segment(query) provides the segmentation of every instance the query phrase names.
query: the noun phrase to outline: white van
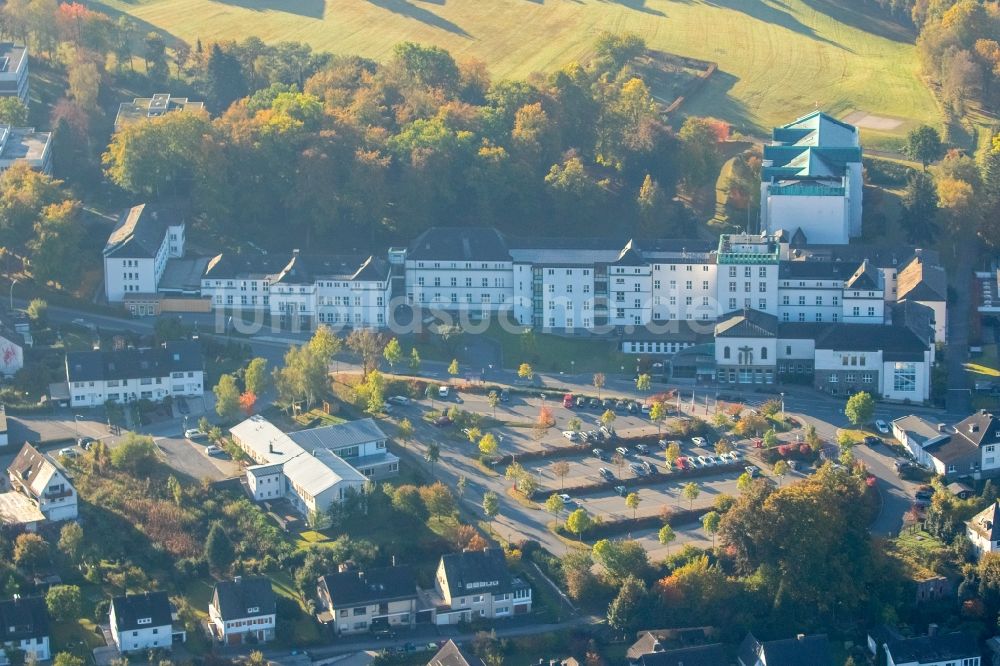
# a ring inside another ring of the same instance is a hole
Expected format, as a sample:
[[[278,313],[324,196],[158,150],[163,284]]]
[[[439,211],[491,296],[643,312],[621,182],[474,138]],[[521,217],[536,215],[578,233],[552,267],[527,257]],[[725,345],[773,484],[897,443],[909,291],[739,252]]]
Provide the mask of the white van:
[[[450,386],[440,386],[438,392],[439,398],[444,399],[449,397],[450,393]]]

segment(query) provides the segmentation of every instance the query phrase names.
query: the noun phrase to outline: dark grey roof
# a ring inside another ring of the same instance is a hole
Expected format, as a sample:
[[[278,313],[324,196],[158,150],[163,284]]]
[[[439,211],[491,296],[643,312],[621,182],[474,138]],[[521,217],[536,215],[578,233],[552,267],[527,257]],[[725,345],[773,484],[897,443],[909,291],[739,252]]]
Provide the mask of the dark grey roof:
[[[648,262],[643,259],[642,252],[635,241],[630,240],[622,249],[617,260],[614,263],[621,266],[645,266]]]
[[[981,535],[985,539],[989,541],[996,541],[1000,535],[1000,502],[994,501],[992,504],[971,518],[966,524]]]
[[[981,657],[982,653],[975,635],[959,632],[932,636],[925,636],[887,641],[886,648],[894,663],[907,663],[911,662],[926,663],[935,663]]]
[[[987,445],[1000,444],[1000,419],[984,409],[976,412],[954,425],[955,435],[967,441],[973,446],[977,448]]]
[[[103,251],[104,257],[141,258],[154,258],[161,245],[168,227],[183,224],[185,219],[184,211],[178,205],[156,204],[140,204],[124,212],[120,217],[115,229],[110,236]]]
[[[808,279],[815,280],[820,279],[843,280],[849,277],[854,272],[854,267],[837,262],[818,260],[796,260],[794,261],[782,261],[779,265],[779,280]]]
[[[160,627],[172,624],[171,607],[167,593],[163,591],[113,597],[112,602],[117,629],[121,631],[128,631],[150,627]]]
[[[49,636],[49,616],[45,600],[41,597],[22,597],[14,599],[0,601],[0,644],[28,639],[43,638]]]
[[[416,597],[416,584],[413,570],[407,566],[396,566],[359,571],[351,570],[328,574],[319,578],[318,584],[335,608],[360,604],[370,604]]]
[[[387,439],[387,436],[373,419],[367,418],[356,421],[350,421],[339,424],[286,433],[288,437],[307,450],[313,450],[317,448],[327,448],[335,451],[341,448]]]
[[[428,663],[428,666],[483,666],[483,661],[471,653],[458,646],[451,638],[431,659]]]
[[[870,291],[880,289],[879,282],[879,273],[866,259],[854,272],[845,284],[845,288],[848,288],[861,291]]]
[[[799,339],[816,340],[832,327],[840,324],[829,322],[780,322],[778,325],[778,339]]]
[[[778,328],[778,321],[776,316],[749,308],[722,315],[715,327],[715,337],[758,338],[772,338],[777,336]]]
[[[171,341],[158,348],[114,351],[98,351],[68,352],[66,358],[67,378],[68,382],[132,379],[146,377],[164,377],[173,372],[197,371],[203,369],[201,349],[198,343],[191,341]]]
[[[675,319],[655,322],[657,330],[653,331],[649,330],[645,327],[638,327],[634,331],[624,333],[621,338],[622,342],[710,342],[712,338],[712,332],[705,329],[704,323],[696,320],[687,320]]]
[[[243,576],[233,580],[217,582],[214,590],[212,603],[218,610],[223,620],[229,620],[270,615],[275,613],[275,596],[269,579],[265,577],[249,577]]]
[[[928,346],[935,337],[935,313],[932,308],[916,301],[906,300],[898,303],[891,304],[890,311],[893,325],[904,326],[910,330]]]
[[[497,229],[489,227],[434,227],[425,231],[412,242],[406,259],[418,260],[459,261],[510,261],[511,259],[505,238]]]
[[[493,594],[511,592],[514,587],[513,580],[508,571],[503,551],[497,548],[488,548],[483,550],[465,551],[443,555],[442,560],[449,590],[452,596],[462,596],[471,592],[482,593],[488,592]],[[472,584],[478,584],[474,587],[467,588]]]
[[[830,328],[815,342],[816,349],[829,349],[835,351],[882,351],[884,361],[922,361],[928,348],[912,331],[904,327],[866,324],[839,324]]]
[[[727,666],[729,662],[726,658],[720,643],[702,646],[690,647],[646,653],[640,657],[639,662],[642,666]]]
[[[771,666],[831,666],[832,660],[826,634],[804,636],[763,642],[758,641],[753,635],[748,633],[738,650],[738,659],[742,666],[755,666],[758,659]]]
[[[926,453],[942,463],[946,465],[953,463],[964,461],[972,462],[978,458],[979,453],[977,448],[966,440],[952,435],[946,435],[941,438],[926,444],[923,448]]]
[[[280,273],[290,263],[287,255],[252,253],[245,254],[229,253],[216,255],[210,260],[202,279],[240,279],[269,278]]]

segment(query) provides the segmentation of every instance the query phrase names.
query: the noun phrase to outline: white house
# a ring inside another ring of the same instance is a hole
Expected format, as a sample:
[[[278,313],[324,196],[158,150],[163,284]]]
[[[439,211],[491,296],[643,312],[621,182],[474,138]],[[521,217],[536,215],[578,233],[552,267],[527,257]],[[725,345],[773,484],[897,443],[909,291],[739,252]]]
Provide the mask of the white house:
[[[893,420],[890,425],[893,437],[907,449],[917,463],[927,467],[935,467],[930,451],[951,440],[951,431],[944,423],[931,422],[917,415],[907,415]]]
[[[918,252],[897,274],[897,297],[900,302],[914,302],[931,309],[934,313],[933,320],[935,335],[935,341],[943,344],[947,339],[947,280],[943,267],[926,260],[922,252]]]
[[[959,632],[946,634],[938,634],[909,638],[891,639],[885,642],[886,666],[981,666],[981,651],[977,638],[974,634]]]
[[[0,666],[5,666],[9,663],[5,649],[21,650],[25,657],[30,657],[39,663],[51,659],[49,628],[50,620],[44,597],[22,597],[15,595],[12,599],[0,601]]]
[[[487,548],[482,550],[470,550],[442,555],[435,577],[435,592],[439,599],[436,616],[436,624],[441,625],[455,624],[481,618],[499,618],[530,613],[532,604],[532,592],[530,586],[519,578],[510,576],[502,549]]]
[[[0,174],[17,163],[25,163],[33,169],[50,175],[52,167],[52,132],[38,132],[32,127],[14,127],[10,125],[0,125]]]
[[[34,501],[47,520],[54,522],[69,520],[76,520],[78,513],[78,497],[75,489],[60,469],[47,454],[42,453],[26,442],[7,469],[12,489]]]
[[[27,106],[29,102],[29,59],[28,50],[26,46],[4,41],[0,46],[0,96],[11,97],[15,96]]]
[[[121,653],[159,649],[168,649],[176,642],[183,642],[186,633],[182,630],[174,631],[173,624],[176,617],[166,592],[159,591],[113,597],[110,609],[110,628],[113,641]]]
[[[111,303],[121,303],[127,294],[155,294],[169,258],[183,258],[185,241],[185,220],[181,211],[175,207],[156,204],[140,204],[129,209],[122,214],[103,250],[106,298]]]
[[[373,420],[369,419],[285,433],[261,416],[252,416],[229,430],[233,440],[256,464],[247,468],[247,483],[254,501],[285,497],[303,514],[324,513],[332,504],[342,501],[351,493],[362,492],[367,480],[386,478],[398,474],[400,460],[387,450],[387,437]]]
[[[100,406],[107,401],[126,403],[142,399],[160,401],[167,397],[201,397],[204,390],[203,360],[199,343],[191,341],[169,341],[161,347],[112,351],[84,351],[67,353],[65,363],[71,406],[76,407]]]
[[[966,534],[977,554],[980,558],[983,554],[1000,551],[1000,501],[996,501],[966,522]]]
[[[321,576],[317,583],[317,596],[324,609],[321,618],[325,623],[330,624],[338,635],[358,633],[383,629],[413,628],[416,623],[418,603],[418,596],[414,571],[409,566],[392,566],[365,570],[343,567],[340,571]]]
[[[771,144],[765,146],[761,174],[761,229],[773,234],[784,231],[790,234],[801,233],[810,244],[847,244],[850,238],[861,236],[862,199],[863,195],[862,152],[857,128],[821,112],[815,112],[773,130]]]
[[[178,112],[204,112],[204,102],[196,102],[185,98],[175,97],[167,93],[157,93],[148,98],[136,98],[131,102],[121,102],[115,121],[114,128],[116,132],[125,125],[149,119],[161,117],[169,113]]]
[[[265,643],[274,639],[276,623],[276,607],[275,596],[269,579],[265,577],[247,577],[239,576],[230,581],[217,582],[209,608],[209,620],[214,637],[222,644],[228,646]]]

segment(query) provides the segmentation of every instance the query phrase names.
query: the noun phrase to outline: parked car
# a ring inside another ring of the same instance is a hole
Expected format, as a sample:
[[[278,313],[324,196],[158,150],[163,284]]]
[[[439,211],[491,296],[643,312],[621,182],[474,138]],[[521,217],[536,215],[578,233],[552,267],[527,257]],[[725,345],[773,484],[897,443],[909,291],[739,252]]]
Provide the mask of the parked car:
[[[692,468],[687,457],[681,456],[674,461],[674,465],[680,470],[685,470]]]
[[[572,499],[568,494],[562,493],[557,496],[563,501],[564,505],[568,505],[571,501],[572,503]]]
[[[63,448],[58,451],[58,456],[63,456],[69,458],[75,458],[80,455],[78,450],[71,447],[66,447],[68,448]]]
[[[588,402],[588,407],[595,410],[600,409],[601,403],[597,398],[590,398]]]
[[[185,438],[192,440],[196,440],[205,438],[208,435],[199,429],[187,429],[184,433]]]
[[[875,426],[879,433],[885,435],[889,435],[890,431],[888,424],[882,419],[877,419],[875,422]]]
[[[741,459],[743,456],[742,452],[738,450],[729,451],[729,455],[732,461],[735,462]]]
[[[510,398],[509,390],[507,389],[502,389],[499,397],[501,402],[508,402]]]
[[[602,461],[606,461],[608,458],[607,454],[602,450],[598,448],[594,448],[591,453],[597,458]]]
[[[570,431],[563,431],[562,434],[565,438],[572,442],[579,441],[580,437],[579,432],[568,430]]]
[[[563,401],[562,403],[564,408],[572,408],[574,405],[574,396],[568,393],[563,396]]]
[[[616,478],[614,474],[610,469],[601,467],[599,470],[599,474],[605,479],[610,481]]]
[[[614,490],[619,496],[624,497],[628,494],[627,488],[623,485],[614,486]]]
[[[576,408],[585,408],[587,404],[587,399],[582,396],[577,396],[575,402]]]
[[[88,451],[96,442],[94,438],[84,436],[78,439],[77,443],[83,450]]]
[[[760,470],[756,465],[750,465],[745,467],[745,472],[752,478],[759,476]]]
[[[705,456],[706,460],[709,465],[715,465],[722,464],[721,459],[715,456]]]
[[[628,412],[633,415],[639,413],[640,409],[639,404],[634,401],[629,401],[627,408]]]
[[[701,447],[706,446],[707,442],[705,438],[698,436],[692,438],[692,442],[694,446]]]
[[[440,386],[438,392],[439,398],[444,399],[448,398],[450,394],[450,386]]]
[[[208,445],[205,450],[205,454],[209,456],[215,456],[221,454],[222,450],[217,446],[213,445]]]
[[[656,474],[659,472],[658,467],[649,461],[643,461],[642,465],[645,470],[650,474]]]
[[[636,450],[641,454],[648,455],[649,451],[648,445],[639,443],[635,446]]]
[[[615,404],[614,409],[618,412],[623,412],[627,410],[628,405],[626,401],[622,400],[618,400]]]
[[[699,463],[697,464],[702,467],[708,466],[712,463],[709,462],[709,457],[703,455],[695,456],[695,460]]]
[[[636,476],[644,476],[648,473],[642,465],[638,463],[633,463],[629,465],[631,470]]]
[[[880,437],[874,436],[866,436],[862,442],[870,447],[875,447],[884,443]]]
[[[606,398],[601,401],[601,408],[605,410],[613,409],[614,405],[614,401],[608,398]]]
[[[920,486],[915,493],[915,498],[922,500],[930,500],[934,493],[933,487],[926,486]]]
[[[623,447],[618,447],[614,450],[623,457],[628,457],[629,455],[629,451],[627,447],[621,446]]]
[[[386,401],[397,405],[404,406],[410,404],[410,400],[407,396],[395,395],[397,396],[390,396]]]

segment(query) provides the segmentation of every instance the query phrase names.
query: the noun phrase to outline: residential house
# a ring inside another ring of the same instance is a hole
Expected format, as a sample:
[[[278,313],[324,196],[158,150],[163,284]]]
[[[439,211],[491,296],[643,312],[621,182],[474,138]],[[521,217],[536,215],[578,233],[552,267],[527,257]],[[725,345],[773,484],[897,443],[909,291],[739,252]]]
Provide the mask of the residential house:
[[[174,631],[173,625],[176,615],[166,592],[156,591],[114,597],[111,602],[110,613],[110,629],[113,640],[121,653],[159,649],[168,649],[176,642],[183,642],[186,633],[182,630]]]
[[[0,601],[0,666],[5,666],[9,663],[6,651],[8,649],[23,651],[25,658],[29,657],[38,662],[46,661],[51,658],[50,643],[50,619],[46,603],[43,597],[22,597],[16,594],[12,599]]]
[[[924,258],[922,251],[917,251],[914,257],[897,273],[897,298],[899,302],[914,302],[929,308],[933,313],[933,323],[935,334],[935,341],[943,344],[947,339],[947,279],[944,269],[939,265]]]
[[[9,97],[16,97],[27,106],[29,102],[29,58],[27,46],[4,41],[0,46],[0,96]]]
[[[807,635],[800,634],[793,638],[764,641],[760,641],[749,632],[738,649],[737,662],[740,666],[801,666],[805,664],[812,666],[833,666],[829,643],[826,635]]]
[[[160,93],[148,98],[136,98],[131,102],[124,102],[120,104],[116,117],[114,126],[115,132],[129,124],[148,119],[159,118],[169,113],[180,112],[194,112],[199,113],[204,111],[204,103],[192,101],[187,98],[175,97],[166,93]]]
[[[884,644],[887,666],[981,666],[982,654],[976,635],[960,632],[946,634],[938,634],[934,633],[924,636],[909,638],[891,638]]]
[[[427,666],[485,666],[483,660],[476,656],[470,651],[461,647],[450,638],[430,660]]]
[[[52,164],[52,132],[38,132],[32,127],[15,127],[4,123],[0,128],[0,174],[18,163],[25,163],[31,168],[46,174],[51,174]]]
[[[974,453],[976,460],[976,467],[984,477],[994,476],[1000,473],[1000,419],[986,410],[978,410],[955,425],[953,437],[965,443]]]
[[[950,443],[951,433],[946,424],[933,422],[916,415],[908,415],[893,420],[890,425],[893,437],[907,449],[917,463],[927,467],[936,467],[931,454],[944,445]],[[969,463],[975,462],[973,453],[963,446],[961,451],[955,451],[958,455],[969,459]],[[939,463],[946,468],[947,462],[941,459]]]
[[[666,651],[668,646],[683,647],[698,647],[712,643],[718,632],[713,627],[685,627],[681,628],[673,628],[638,631],[637,639],[628,649],[626,653],[626,660],[630,666],[638,666],[642,661],[642,656]]]
[[[761,228],[773,234],[781,230],[791,233],[801,233],[811,244],[847,244],[850,238],[861,236],[862,199],[863,195],[862,156],[858,128],[818,111],[773,130],[771,145],[765,145],[761,173]]]
[[[966,533],[978,557],[988,553],[1000,551],[1000,501],[996,501],[966,522]]]
[[[717,643],[703,646],[696,646],[665,650],[658,650],[642,655],[638,663],[642,666],[724,666],[729,663],[721,644]]]
[[[76,520],[78,513],[77,504],[78,500],[77,493],[62,470],[48,455],[37,450],[31,444],[25,443],[7,469],[12,488],[34,502],[47,520],[54,522],[69,520]]]
[[[140,399],[159,401],[167,397],[202,397],[204,390],[204,374],[202,353],[199,343],[192,341],[172,341],[164,343],[162,347],[113,351],[80,351],[67,353],[65,363],[71,407],[101,406],[108,401],[120,403],[133,402]]]
[[[488,548],[481,550],[467,550],[442,556],[435,576],[435,593],[438,600],[436,618],[437,625],[457,624],[462,621],[468,622],[476,618],[498,618],[530,613],[532,603],[532,591],[527,583],[509,573],[503,551],[496,548]]]
[[[230,646],[264,643],[274,639],[276,623],[276,601],[270,580],[265,577],[245,577],[239,576],[230,581],[223,581],[216,584],[209,608],[209,619],[214,636],[220,643]]]
[[[133,295],[151,295],[156,293],[169,259],[184,257],[186,224],[184,212],[177,206],[158,204],[140,204],[129,209],[121,215],[103,250],[106,299],[111,303],[119,303]],[[143,315],[151,313],[134,310],[133,314]]]
[[[417,607],[417,593],[414,572],[409,566],[392,566],[365,570],[345,568],[338,572],[325,575],[319,578],[317,586],[318,598],[324,607],[323,620],[332,626],[336,634],[348,634],[393,628],[412,628],[416,625]]]
[[[285,497],[297,510],[306,515],[327,510],[333,503],[341,501],[351,493],[360,492],[368,479],[382,479],[398,474],[399,459],[387,450],[387,437],[372,419],[366,419],[288,433],[283,432],[261,416],[253,416],[230,429],[233,440],[256,464],[247,468],[247,482],[251,495],[256,502]]]

